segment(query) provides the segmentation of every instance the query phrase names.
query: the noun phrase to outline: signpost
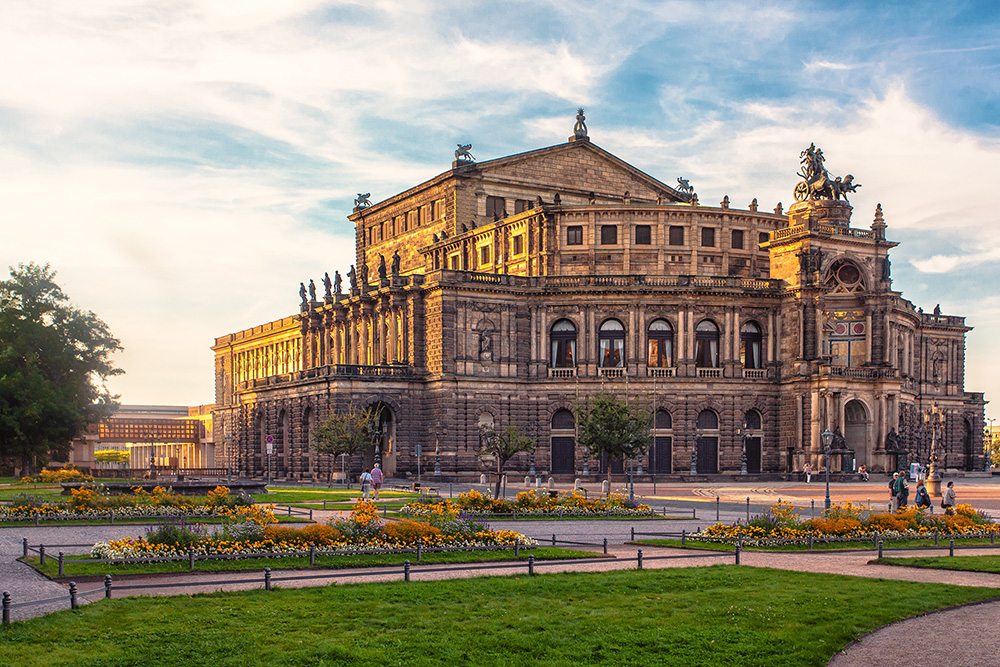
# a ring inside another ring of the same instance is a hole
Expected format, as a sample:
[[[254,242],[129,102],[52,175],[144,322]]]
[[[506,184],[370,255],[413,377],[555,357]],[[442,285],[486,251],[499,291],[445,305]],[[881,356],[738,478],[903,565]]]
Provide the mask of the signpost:
[[[267,461],[268,484],[272,483],[271,482],[271,456],[273,453],[273,444],[274,440],[272,435],[266,435],[265,438]]]

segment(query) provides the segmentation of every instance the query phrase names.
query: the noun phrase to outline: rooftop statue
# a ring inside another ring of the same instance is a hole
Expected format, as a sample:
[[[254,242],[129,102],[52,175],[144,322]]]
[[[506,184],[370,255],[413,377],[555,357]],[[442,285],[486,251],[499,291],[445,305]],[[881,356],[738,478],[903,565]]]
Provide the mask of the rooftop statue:
[[[387,268],[385,258],[383,254],[379,254],[379,264],[377,269],[380,282],[384,282],[388,279],[387,272]]]
[[[392,256],[391,263],[391,276],[400,276],[401,258],[397,250],[395,250]]]
[[[355,208],[366,208],[371,206],[370,197],[370,193],[358,193],[358,197],[354,200]]]
[[[800,153],[800,159],[801,171],[796,173],[805,180],[798,183],[793,191],[796,201],[816,200],[820,199],[848,201],[846,194],[855,192],[860,185],[853,183],[853,175],[849,174],[845,177],[832,177],[824,166],[825,158],[821,149],[817,148],[813,142],[809,147]]]
[[[576,118],[576,122],[573,129],[574,137],[579,138],[588,138],[588,131],[585,123],[584,108],[579,108]]]
[[[471,154],[472,144],[469,144],[457,144],[457,148],[455,152],[455,159],[458,161],[475,162],[475,157]]]
[[[334,285],[333,287],[336,294],[340,294],[342,291],[342,278],[339,271],[335,271],[334,281]]]
[[[314,302],[316,301],[316,286],[314,280],[310,278],[309,288],[308,286],[309,296],[310,300]]]
[[[683,193],[691,196],[694,192],[694,188],[690,184],[689,180],[684,178],[679,177],[677,178],[678,186],[678,190]]]
[[[300,288],[299,293],[301,300],[301,304],[304,305],[308,304],[307,297],[307,292],[304,283],[300,282]]]
[[[357,282],[357,275],[356,270],[354,265],[351,265],[350,269],[347,274],[349,279],[350,285],[351,290],[354,291],[358,289]]]
[[[323,280],[324,290],[324,297],[328,298],[332,298],[332,282],[328,272],[325,272]]]

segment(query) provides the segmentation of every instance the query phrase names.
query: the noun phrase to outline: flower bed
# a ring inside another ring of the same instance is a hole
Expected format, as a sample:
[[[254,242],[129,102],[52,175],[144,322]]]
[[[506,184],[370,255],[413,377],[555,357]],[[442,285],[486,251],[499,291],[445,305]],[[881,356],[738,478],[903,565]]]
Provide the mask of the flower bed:
[[[128,538],[95,544],[91,552],[91,557],[106,559],[156,558],[186,556],[192,549],[196,555],[296,555],[311,548],[327,553],[374,552],[421,547],[428,548],[448,547],[483,548],[538,544],[533,540],[513,531],[494,531],[482,522],[459,516],[385,522],[379,517],[377,508],[371,503],[360,501],[355,504],[351,517],[325,525],[314,525],[298,528],[273,526],[274,516],[246,517],[225,523],[222,533],[167,543],[158,540],[156,535],[139,538]],[[174,528],[169,531],[159,529],[158,533],[178,531]]]
[[[981,537],[1000,536],[1000,525],[967,504],[956,506],[954,515],[928,514],[909,506],[895,513],[867,511],[861,506],[850,503],[836,504],[817,518],[802,521],[790,503],[780,502],[759,515],[755,516],[748,522],[737,521],[733,524],[714,524],[691,537],[705,541],[730,542],[741,541],[752,546],[763,546],[780,542],[786,544],[805,543],[809,541],[829,542],[880,538],[908,538],[929,537],[935,534],[946,536]]]
[[[400,511],[419,516],[443,516],[456,515],[461,511],[483,514],[508,514],[580,516],[595,515],[632,516],[645,516],[651,513],[648,505],[631,502],[622,494],[612,493],[606,498],[588,500],[580,493],[573,491],[551,498],[548,493],[540,494],[534,491],[519,492],[514,500],[494,499],[473,490],[459,495],[455,501],[445,499],[434,502],[413,502],[402,507]]]
[[[220,486],[203,497],[179,495],[157,486],[151,494],[137,487],[130,495],[103,495],[99,486],[72,489],[70,498],[63,502],[49,502],[24,494],[17,498],[8,506],[0,506],[0,521],[67,520],[117,518],[157,517],[162,516],[187,517],[228,516],[241,507],[248,507],[252,502],[249,498],[230,495],[228,487]]]

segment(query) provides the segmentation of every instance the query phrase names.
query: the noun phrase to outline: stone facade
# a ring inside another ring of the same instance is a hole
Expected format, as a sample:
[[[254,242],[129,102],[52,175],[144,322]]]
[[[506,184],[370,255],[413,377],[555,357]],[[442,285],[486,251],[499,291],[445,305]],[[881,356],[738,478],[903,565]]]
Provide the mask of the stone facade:
[[[308,431],[333,410],[380,404],[385,424],[379,451],[388,474],[413,476],[417,473],[416,446],[422,445],[424,475],[438,462],[445,476],[479,474],[480,424],[514,424],[539,438],[536,454],[513,461],[514,470],[573,476],[598,473],[603,463],[589,459],[575,441],[573,413],[586,398],[602,390],[647,403],[657,412],[648,455],[640,462],[647,474],[739,472],[743,448],[736,429],[747,426],[749,471],[780,474],[822,464],[821,431],[841,433],[853,455],[836,459],[834,470],[864,463],[872,471],[891,469],[908,459],[927,460],[927,436],[921,429],[921,413],[935,401],[947,414],[944,443],[946,468],[982,469],[983,395],[964,390],[965,318],[923,312],[893,290],[881,208],[869,228],[851,228],[847,201],[813,200],[795,203],[787,213],[731,209],[727,199],[708,207],[602,150],[582,136],[563,144],[486,162],[456,161],[450,171],[379,203],[355,209],[357,274],[368,279],[301,304],[298,314],[216,339],[215,439],[234,470],[261,475],[267,466],[266,439],[272,439],[271,465],[277,477],[322,477],[344,465],[310,452]],[[373,462],[374,447],[351,462],[353,470]],[[901,446],[884,446],[893,428]]]

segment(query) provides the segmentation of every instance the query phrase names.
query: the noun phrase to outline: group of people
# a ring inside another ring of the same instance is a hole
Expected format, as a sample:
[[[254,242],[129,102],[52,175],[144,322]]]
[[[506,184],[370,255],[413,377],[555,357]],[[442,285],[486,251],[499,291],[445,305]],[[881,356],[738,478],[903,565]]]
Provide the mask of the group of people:
[[[379,463],[375,463],[371,471],[363,470],[359,478],[359,483],[361,487],[363,500],[367,501],[372,500],[378,500],[380,491],[384,480],[384,476]],[[374,498],[371,497],[374,492]]]
[[[896,512],[908,505],[909,490],[905,473],[896,472],[889,483],[890,497],[890,512]],[[932,514],[934,509],[923,479],[919,479],[914,497],[915,505],[919,510],[929,509]],[[956,500],[956,494],[954,490],[954,482],[949,481],[942,495],[941,507],[949,515],[954,514],[954,508]]]
[[[806,483],[810,483],[813,470],[811,465],[808,461],[803,468],[803,475]],[[865,465],[863,463],[857,470],[857,474],[861,477],[862,481],[869,481],[869,474]]]

